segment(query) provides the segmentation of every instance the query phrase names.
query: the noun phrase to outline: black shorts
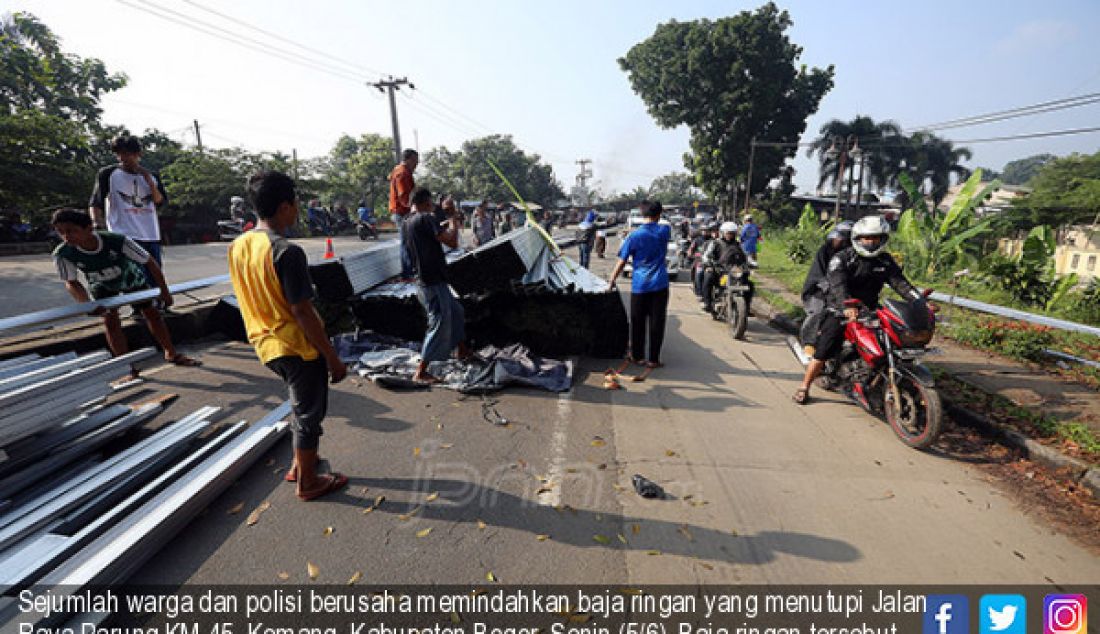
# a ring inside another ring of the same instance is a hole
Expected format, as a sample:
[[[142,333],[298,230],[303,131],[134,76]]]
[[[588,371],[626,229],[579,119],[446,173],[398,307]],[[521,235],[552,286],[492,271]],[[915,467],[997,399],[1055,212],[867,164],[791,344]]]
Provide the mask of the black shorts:
[[[824,312],[820,322],[813,356],[815,360],[827,360],[838,355],[843,345],[845,325],[837,315],[831,312]]]
[[[92,299],[99,300],[107,299],[125,294],[135,293],[152,289],[146,285],[145,287],[130,289],[126,291],[113,291],[101,292]],[[134,312],[137,313],[153,306],[154,299],[148,299],[135,302],[129,304]],[[109,310],[117,310],[117,308],[113,308]]]

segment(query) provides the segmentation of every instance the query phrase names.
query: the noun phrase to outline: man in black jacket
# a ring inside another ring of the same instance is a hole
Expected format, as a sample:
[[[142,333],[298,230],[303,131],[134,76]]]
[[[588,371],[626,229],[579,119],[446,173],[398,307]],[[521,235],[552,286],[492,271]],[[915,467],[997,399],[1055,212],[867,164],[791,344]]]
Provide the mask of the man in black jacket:
[[[850,246],[851,234],[853,223],[849,221],[843,221],[830,231],[825,242],[816,253],[801,292],[801,297],[806,315],[803,330],[803,339],[801,343],[805,346],[812,346],[825,307],[827,287],[826,273],[832,257],[845,248]]]
[[[880,216],[868,216],[854,224],[851,236],[852,246],[837,253],[830,261],[826,272],[827,288],[827,303],[818,333],[813,358],[807,368],[802,383],[793,396],[795,402],[801,404],[808,402],[810,385],[822,370],[826,361],[838,353],[843,343],[844,327],[841,317],[848,323],[859,317],[859,308],[845,305],[848,299],[856,299],[869,309],[877,308],[882,287],[887,283],[905,299],[919,299],[921,295],[905,277],[901,268],[885,249],[890,229],[889,224]]]
[[[738,241],[737,236],[738,226],[733,222],[724,222],[719,229],[720,237],[708,243],[702,257],[704,266],[702,288],[704,311],[713,312],[711,301],[712,292],[720,277],[727,272],[734,266],[746,266],[747,258]],[[746,297],[746,302],[750,307],[754,288],[752,282],[746,279],[750,289]]]

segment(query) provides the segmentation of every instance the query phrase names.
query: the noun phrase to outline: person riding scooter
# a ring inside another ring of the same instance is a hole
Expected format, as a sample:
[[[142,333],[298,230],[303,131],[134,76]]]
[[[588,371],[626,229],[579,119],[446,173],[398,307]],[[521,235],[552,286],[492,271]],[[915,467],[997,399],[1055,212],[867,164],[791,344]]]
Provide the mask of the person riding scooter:
[[[717,223],[711,223],[702,227],[692,240],[689,246],[689,254],[691,262],[690,274],[695,295],[701,300],[703,296],[702,286],[704,269],[702,259],[703,254],[709,242],[713,240],[717,240],[719,236]]]
[[[809,400],[809,390],[814,379],[821,373],[826,361],[839,353],[843,343],[844,323],[854,321],[859,318],[859,308],[850,304],[848,300],[858,300],[865,308],[873,310],[878,307],[881,290],[887,282],[903,298],[913,300],[921,298],[921,294],[905,277],[901,268],[886,250],[890,226],[882,216],[867,216],[854,223],[851,234],[851,247],[840,250],[830,261],[826,270],[827,292],[826,306],[817,332],[813,357],[807,368],[801,385],[792,397],[797,404],[806,404]]]
[[[754,291],[754,285],[748,278],[748,259],[738,241],[738,227],[735,222],[726,221],[719,228],[719,238],[708,243],[702,257],[704,271],[702,285],[703,308],[705,312],[711,313],[715,309],[711,303],[712,299],[713,289],[718,283],[721,276],[735,266],[745,267],[742,280],[748,285],[749,290],[745,297],[747,306],[751,307],[751,302]]]
[[[358,220],[357,227],[357,232],[361,240],[366,240],[368,237],[378,239],[378,234],[376,226],[377,220],[375,216],[374,209],[367,204],[366,200],[360,200],[358,204],[357,211]]]

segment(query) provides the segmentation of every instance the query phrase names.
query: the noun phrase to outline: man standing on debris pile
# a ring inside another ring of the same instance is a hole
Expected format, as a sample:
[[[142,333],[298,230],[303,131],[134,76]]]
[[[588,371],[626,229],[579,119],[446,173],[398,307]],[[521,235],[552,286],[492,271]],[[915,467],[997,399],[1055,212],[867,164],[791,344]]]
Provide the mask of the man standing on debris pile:
[[[401,264],[401,278],[405,281],[411,281],[413,277],[412,261],[411,256],[405,248],[405,231],[404,222],[410,211],[410,197],[415,187],[413,175],[419,160],[418,153],[412,149],[406,149],[402,155],[402,162],[397,165],[391,173],[389,179],[390,183],[389,210],[393,220],[397,226]]]
[[[613,288],[629,259],[633,263],[630,315],[631,345],[630,359],[639,363],[644,363],[651,369],[661,366],[660,353],[663,341],[669,296],[669,281],[667,267],[667,246],[671,236],[671,226],[659,224],[662,208],[660,202],[643,201],[641,207],[644,223],[631,232],[623,242],[618,255],[619,259],[608,281]],[[648,357],[646,353],[647,328],[648,332]]]
[[[447,359],[456,347],[459,358],[468,358],[472,355],[465,344],[464,309],[454,296],[446,279],[446,263],[441,245],[456,249],[459,229],[462,221],[461,212],[452,211],[443,227],[434,217],[430,191],[426,188],[418,188],[412,196],[413,213],[407,221],[403,246],[410,254],[418,272],[418,298],[427,313],[427,331],[421,350],[421,360],[413,377],[414,381],[426,385],[439,382],[438,378],[428,372],[429,363]]]
[[[308,501],[338,490],[347,485],[347,477],[339,473],[317,474],[319,440],[328,404],[328,382],[337,383],[346,376],[347,371],[328,338],[322,321],[311,302],[314,294],[304,251],[286,239],[285,234],[296,222],[299,212],[295,184],[289,176],[276,171],[263,171],[251,177],[249,184],[250,198],[259,217],[258,227],[236,238],[229,248],[228,259],[231,280],[249,340],[263,364],[281,377],[287,385],[293,409],[293,462],[285,480],[297,483],[297,496]]]

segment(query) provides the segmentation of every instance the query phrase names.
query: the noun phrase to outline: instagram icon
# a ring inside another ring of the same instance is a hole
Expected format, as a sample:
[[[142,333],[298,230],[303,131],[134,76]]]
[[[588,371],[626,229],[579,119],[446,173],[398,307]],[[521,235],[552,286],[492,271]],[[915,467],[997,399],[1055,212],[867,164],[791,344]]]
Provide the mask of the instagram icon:
[[[1044,601],[1044,634],[1087,634],[1087,600],[1085,595],[1063,594],[1046,595]]]

